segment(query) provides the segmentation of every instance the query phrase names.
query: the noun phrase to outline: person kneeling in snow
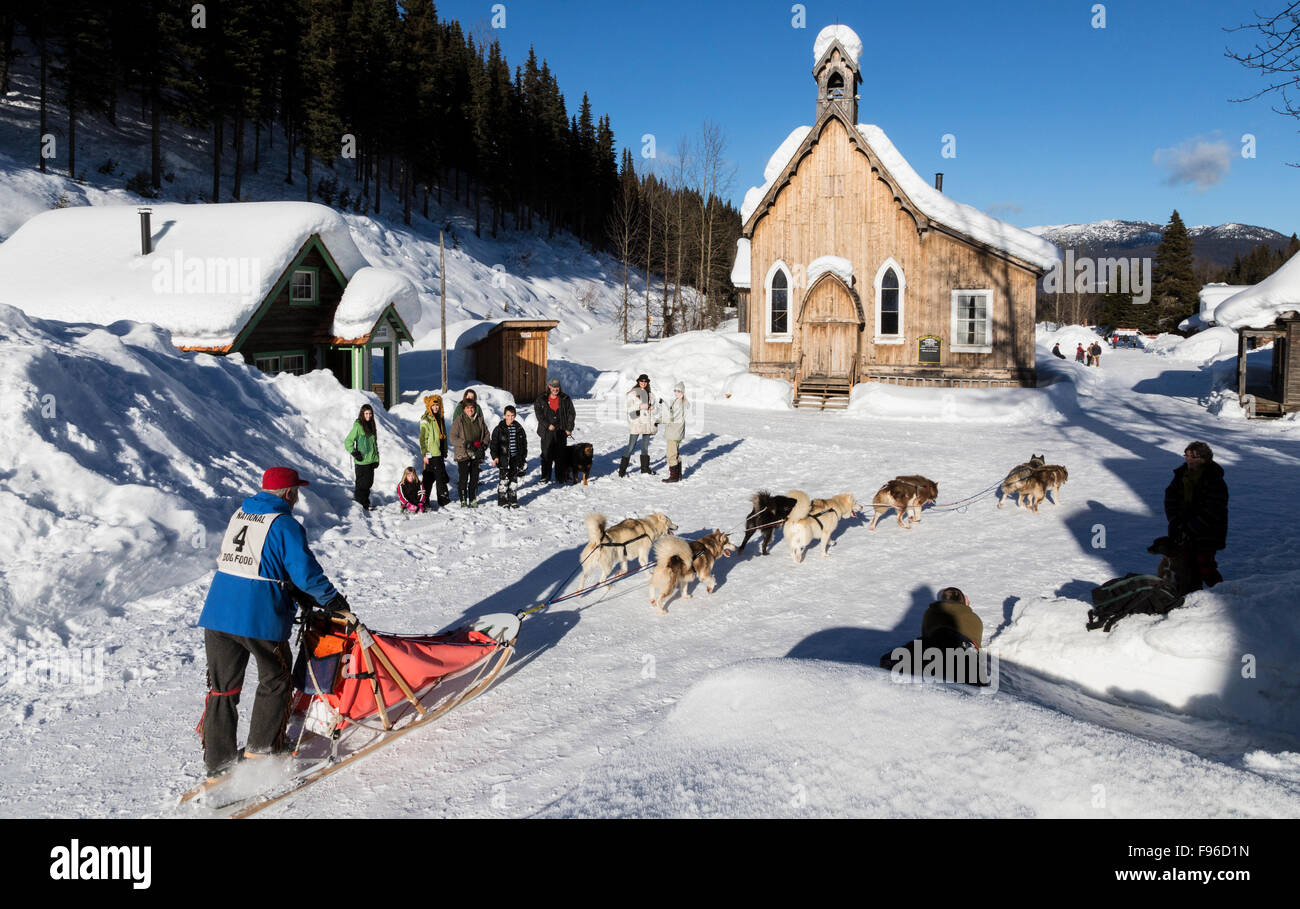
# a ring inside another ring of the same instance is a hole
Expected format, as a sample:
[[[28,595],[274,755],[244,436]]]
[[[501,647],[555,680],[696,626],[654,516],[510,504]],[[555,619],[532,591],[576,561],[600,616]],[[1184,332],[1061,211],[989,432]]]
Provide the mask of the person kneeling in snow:
[[[969,599],[958,587],[946,587],[939,592],[937,600],[929,605],[922,619],[921,638],[881,655],[880,666],[894,672],[969,684],[988,685],[989,679],[984,665],[979,659],[982,642],[982,621],[970,607]]]
[[[294,593],[299,592],[333,612],[348,611],[347,601],[332,585],[308,547],[305,529],[290,513],[298,500],[298,487],[310,485],[289,467],[272,467],[264,473],[261,492],[245,499],[230,521],[222,540],[217,569],[197,624],[204,629],[209,690],[199,728],[208,775],[215,778],[229,770],[239,758],[236,747],[237,707],[249,656],[256,659],[258,684],[244,757],[262,756],[283,751],[292,690],[289,636],[296,608]]]
[[[421,513],[425,510],[426,494],[419,477],[413,467],[408,466],[403,475],[402,479],[399,483],[397,492],[399,501],[403,510],[412,513]]]
[[[491,432],[490,447],[493,463],[498,467],[499,473],[497,504],[502,507],[517,508],[517,482],[525,474],[527,457],[527,438],[522,426],[516,421],[516,408],[508,404],[504,409],[504,418]]]

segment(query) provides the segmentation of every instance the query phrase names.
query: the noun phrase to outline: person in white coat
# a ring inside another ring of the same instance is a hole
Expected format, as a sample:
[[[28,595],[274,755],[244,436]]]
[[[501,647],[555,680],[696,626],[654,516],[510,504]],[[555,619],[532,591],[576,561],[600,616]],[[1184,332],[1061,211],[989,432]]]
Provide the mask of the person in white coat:
[[[666,484],[682,480],[682,467],[679,450],[680,443],[684,440],[687,402],[685,395],[684,382],[680,381],[674,386],[672,401],[660,404],[660,421],[663,426],[667,447],[667,461],[669,469],[669,477],[663,480]]]
[[[629,423],[629,442],[620,464],[619,477],[626,477],[631,455],[639,440],[641,449],[640,462],[640,472],[644,474],[654,474],[650,468],[649,445],[651,439],[657,430],[653,400],[650,387],[650,380],[646,374],[641,374],[638,378],[636,384],[627,395],[627,411]]]

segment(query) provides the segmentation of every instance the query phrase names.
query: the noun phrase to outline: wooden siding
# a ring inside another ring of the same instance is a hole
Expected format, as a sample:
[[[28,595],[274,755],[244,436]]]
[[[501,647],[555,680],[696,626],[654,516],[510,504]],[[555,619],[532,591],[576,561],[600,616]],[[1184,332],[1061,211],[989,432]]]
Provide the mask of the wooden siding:
[[[805,269],[818,256],[833,255],[848,259],[854,267],[854,285],[866,319],[857,335],[860,374],[911,373],[920,367],[916,342],[925,334],[942,338],[941,369],[969,370],[988,379],[1006,378],[1033,385],[1035,360],[1034,339],[1035,271],[930,224],[924,234],[918,233],[918,220],[904,208],[888,179],[875,174],[867,154],[856,146],[862,140],[834,115],[823,122],[819,136],[770,207],[757,215],[751,229],[751,293],[748,323],[754,372],[780,376],[781,371],[758,364],[793,363],[784,376],[792,378],[801,357],[822,340],[823,328],[806,335],[803,323],[795,319],[792,343],[766,340],[767,272],[779,259],[790,269],[792,313],[806,294]],[[992,291],[991,353],[952,353],[952,291],[962,289],[987,289]],[[875,344],[875,274],[890,257],[900,265],[905,283],[901,344]]]
[[[1274,360],[1282,378],[1280,385],[1282,409],[1284,413],[1300,411],[1300,359],[1293,355],[1300,344],[1300,320],[1282,320],[1279,325],[1285,330],[1274,342]]]
[[[285,282],[261,318],[243,340],[238,349],[251,355],[261,351],[308,348],[318,344],[329,345],[334,341],[332,325],[344,288],[335,276],[318,249],[313,245],[293,267],[308,266],[317,268],[319,302],[314,305],[290,304],[289,299],[291,282]],[[325,365],[311,362],[308,366],[313,369]]]
[[[482,381],[510,392],[520,406],[530,404],[544,391],[547,378],[548,330],[558,323],[547,322],[517,326],[504,323],[470,347],[475,359],[475,374]]]

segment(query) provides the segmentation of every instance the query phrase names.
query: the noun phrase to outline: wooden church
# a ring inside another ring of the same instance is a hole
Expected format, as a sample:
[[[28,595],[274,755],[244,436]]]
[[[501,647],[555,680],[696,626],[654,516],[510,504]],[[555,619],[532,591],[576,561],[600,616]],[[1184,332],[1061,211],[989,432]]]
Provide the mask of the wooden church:
[[[763,185],[749,189],[742,207],[743,228],[731,279],[740,292],[741,329],[751,333],[751,372],[793,381],[796,404],[843,405],[854,383],[870,381],[949,386],[1035,386],[1035,302],[1037,281],[1059,257],[1056,247],[1041,238],[950,199],[912,169],[879,127],[857,123],[860,38],[847,26],[829,26],[815,39],[813,76],[817,87],[815,123],[794,130],[768,162]]]

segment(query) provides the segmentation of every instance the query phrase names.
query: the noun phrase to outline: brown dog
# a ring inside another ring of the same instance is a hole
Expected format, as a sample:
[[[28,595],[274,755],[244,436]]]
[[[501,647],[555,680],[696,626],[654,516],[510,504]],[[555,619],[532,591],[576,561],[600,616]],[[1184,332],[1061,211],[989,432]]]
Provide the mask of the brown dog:
[[[872,502],[874,513],[868,529],[875,531],[877,521],[891,508],[896,509],[898,523],[905,529],[911,529],[911,524],[920,521],[920,512],[925,504],[935,503],[938,496],[938,488],[936,483],[920,475],[908,475],[898,477],[884,484],[874,497]],[[904,523],[904,515],[910,511],[909,523]]]
[[[1015,496],[1019,505],[1019,498],[1024,491],[1023,487],[1035,469],[1045,465],[1045,456],[1035,454],[1026,462],[1018,465],[1009,472],[1000,487],[1001,495],[997,507],[1002,508],[1006,500]]]
[[[698,540],[688,541],[672,536],[660,538],[655,544],[654,551],[657,561],[650,582],[650,603],[657,607],[659,614],[666,614],[666,601],[675,588],[680,588],[681,599],[690,599],[689,582],[694,579],[704,583],[708,594],[717,587],[712,572],[716,559],[734,554],[734,548],[726,534],[719,529]]]
[[[1034,513],[1038,513],[1038,504],[1045,499],[1048,492],[1052,492],[1052,501],[1058,505],[1061,486],[1068,478],[1068,472],[1063,465],[1044,465],[1033,470],[1030,476],[1025,482],[1021,495],[1025,503]]]

